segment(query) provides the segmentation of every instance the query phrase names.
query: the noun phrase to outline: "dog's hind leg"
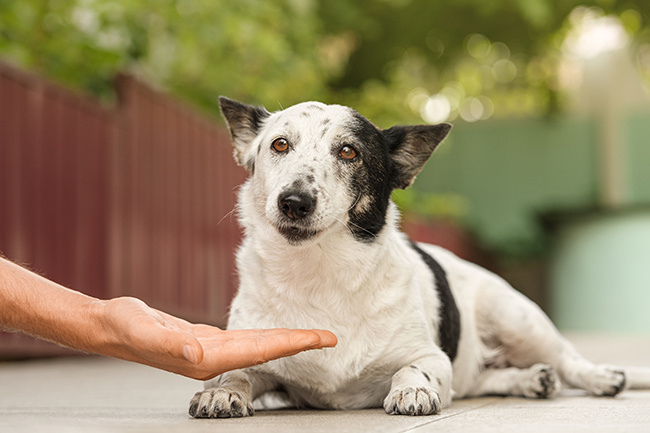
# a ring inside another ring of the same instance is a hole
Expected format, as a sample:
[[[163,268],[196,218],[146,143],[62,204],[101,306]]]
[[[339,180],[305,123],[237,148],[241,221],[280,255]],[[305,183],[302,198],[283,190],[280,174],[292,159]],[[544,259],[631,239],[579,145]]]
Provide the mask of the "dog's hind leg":
[[[486,395],[519,396],[530,398],[549,398],[556,394],[560,387],[560,382],[554,370],[551,366],[543,364],[536,364],[531,367],[526,369],[522,369],[514,367],[502,368],[489,368],[483,371],[477,379],[477,384],[467,397],[476,397]]]
[[[537,305],[513,289],[503,280],[496,277],[490,279],[484,287],[479,305],[481,326],[492,334],[485,337],[497,346],[500,353],[499,358],[501,364],[522,368],[528,368],[538,363],[550,365],[557,371],[561,379],[570,386],[587,390],[591,394],[601,396],[614,396],[625,388],[626,381],[624,372],[620,369],[603,365],[596,365],[583,358],[559,332],[550,320]]]

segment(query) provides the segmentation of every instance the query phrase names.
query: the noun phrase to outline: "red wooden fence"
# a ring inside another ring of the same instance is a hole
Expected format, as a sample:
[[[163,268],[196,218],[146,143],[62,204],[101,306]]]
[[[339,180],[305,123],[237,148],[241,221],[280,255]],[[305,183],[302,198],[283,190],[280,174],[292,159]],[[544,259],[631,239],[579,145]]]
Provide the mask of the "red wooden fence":
[[[28,265],[56,282],[100,298],[128,295],[139,297],[152,306],[194,321],[224,325],[229,302],[235,290],[234,250],[240,239],[235,216],[229,216],[236,202],[236,188],[245,178],[245,173],[233,163],[228,133],[213,122],[128,76],[122,76],[117,79],[118,105],[110,108],[0,62],[0,251],[7,257]],[[0,337],[0,358],[63,353],[60,348],[19,335],[2,333]]]

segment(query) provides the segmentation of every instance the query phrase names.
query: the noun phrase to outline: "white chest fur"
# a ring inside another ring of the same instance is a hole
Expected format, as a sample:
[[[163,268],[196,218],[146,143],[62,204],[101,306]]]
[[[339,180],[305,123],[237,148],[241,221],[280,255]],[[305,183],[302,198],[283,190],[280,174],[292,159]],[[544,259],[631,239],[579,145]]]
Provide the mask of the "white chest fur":
[[[317,393],[322,398],[328,394],[356,392],[350,388],[361,389],[363,380],[384,381],[388,387],[392,373],[404,366],[404,360],[416,352],[434,345],[437,322],[438,300],[430,283],[431,275],[407,247],[398,232],[388,231],[374,243],[366,245],[335,234],[325,234],[320,243],[300,249],[294,247],[278,248],[278,243],[259,235],[247,238],[238,256],[241,282],[239,292],[232,305],[229,328],[315,328],[332,330],[340,341],[336,348],[303,353],[293,357],[274,361],[260,368],[287,382]]]

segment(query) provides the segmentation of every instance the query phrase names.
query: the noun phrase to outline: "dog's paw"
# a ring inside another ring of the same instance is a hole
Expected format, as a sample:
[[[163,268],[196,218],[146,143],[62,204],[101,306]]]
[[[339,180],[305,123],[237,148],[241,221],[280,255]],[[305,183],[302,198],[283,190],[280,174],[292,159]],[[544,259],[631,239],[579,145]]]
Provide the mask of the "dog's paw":
[[[590,375],[587,391],[596,396],[615,396],[625,388],[626,384],[625,372],[614,367],[601,365],[597,365]]]
[[[240,392],[225,388],[211,388],[200,392],[197,392],[190,402],[189,415],[195,418],[219,418],[242,417],[255,415],[252,403],[249,398]]]
[[[526,371],[530,374],[522,386],[523,395],[528,398],[538,398],[543,399],[553,397],[560,389],[560,381],[555,371],[551,366],[544,364],[535,364]]]
[[[440,413],[442,406],[438,391],[428,387],[406,387],[402,389],[392,390],[384,401],[384,408],[386,412],[391,415],[428,415]]]

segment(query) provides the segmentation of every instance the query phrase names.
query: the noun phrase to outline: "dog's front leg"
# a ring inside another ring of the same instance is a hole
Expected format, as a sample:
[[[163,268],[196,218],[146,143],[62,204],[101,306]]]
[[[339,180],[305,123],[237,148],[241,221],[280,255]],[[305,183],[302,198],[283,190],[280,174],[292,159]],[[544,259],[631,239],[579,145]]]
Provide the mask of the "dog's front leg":
[[[412,415],[427,415],[436,414],[451,403],[452,397],[451,385],[452,373],[451,363],[446,355],[441,353],[421,358],[403,367],[393,375],[390,392],[384,401],[384,409],[389,414]]]
[[[272,389],[276,386],[275,382],[251,369],[237,370],[225,373],[205,383],[205,389],[195,394],[190,403],[189,415],[196,418],[219,418],[242,417],[254,415],[253,402],[255,398]]]

